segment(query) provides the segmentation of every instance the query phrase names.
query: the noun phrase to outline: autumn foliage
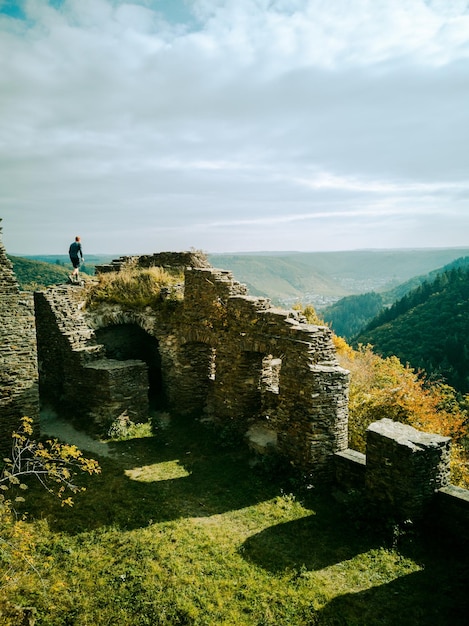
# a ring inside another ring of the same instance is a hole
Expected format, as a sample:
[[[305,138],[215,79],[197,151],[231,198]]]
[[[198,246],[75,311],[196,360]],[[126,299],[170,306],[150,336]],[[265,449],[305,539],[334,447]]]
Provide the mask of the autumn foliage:
[[[79,473],[96,474],[101,471],[97,461],[85,457],[74,445],[62,444],[56,440],[38,441],[33,437],[33,421],[28,417],[23,417],[19,430],[12,434],[12,448],[10,457],[3,459],[3,469],[0,474],[0,563],[4,566],[0,580],[0,588],[13,584],[25,567],[33,573],[37,573],[34,557],[34,540],[28,526],[23,519],[19,519],[16,507],[25,501],[24,495],[28,489],[28,481],[35,478],[48,492],[57,496],[62,504],[72,506],[73,502],[72,495],[85,490],[76,479]]]
[[[384,358],[375,353],[371,345],[361,345],[354,350],[343,338],[333,334],[333,339],[341,366],[350,371],[349,408],[349,447],[361,452],[366,453],[366,430],[372,422],[385,418],[407,424],[422,431],[452,437],[451,472],[451,483],[469,489],[469,394],[464,396],[447,384],[428,380],[423,371],[417,371],[404,364],[395,356]],[[309,305],[304,308],[299,306],[309,323],[324,324],[318,317],[313,307]]]
[[[73,505],[72,496],[62,498],[68,492],[74,494],[85,489],[76,483],[75,478],[80,471],[90,474],[100,473],[100,468],[96,460],[84,457],[81,451],[73,445],[59,443],[56,439],[43,442],[36,440],[32,437],[33,433],[32,420],[28,417],[23,417],[20,428],[12,436],[13,441],[10,459],[5,457],[3,470],[0,476],[0,505],[6,506],[7,502],[12,502],[6,496],[13,491],[17,492],[26,491],[28,487],[24,480],[28,478],[36,478],[46,490],[56,495],[62,500],[62,504]],[[20,495],[15,495],[13,502],[21,502],[25,499]]]
[[[451,465],[452,483],[464,487],[469,488],[469,465],[468,442],[469,425],[468,412],[468,398],[460,395],[450,386],[442,383],[428,382],[423,374],[403,365],[396,357],[382,358],[374,353],[371,346],[360,346],[358,350],[352,349],[342,338],[334,337],[340,364],[351,372],[349,404],[349,444],[351,448],[365,453],[365,444],[366,430],[370,423],[385,418],[408,424],[422,431],[452,437],[452,460]]]

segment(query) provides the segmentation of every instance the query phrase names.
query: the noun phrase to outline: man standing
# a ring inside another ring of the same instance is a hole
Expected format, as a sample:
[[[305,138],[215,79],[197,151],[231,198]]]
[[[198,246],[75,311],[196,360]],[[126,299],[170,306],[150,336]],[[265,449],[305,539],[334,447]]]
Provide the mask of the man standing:
[[[70,246],[69,251],[69,255],[73,268],[72,274],[70,276],[70,280],[73,282],[78,282],[79,271],[80,263],[80,256],[81,258],[81,262],[84,262],[84,260],[81,243],[81,238],[77,235],[74,242]]]

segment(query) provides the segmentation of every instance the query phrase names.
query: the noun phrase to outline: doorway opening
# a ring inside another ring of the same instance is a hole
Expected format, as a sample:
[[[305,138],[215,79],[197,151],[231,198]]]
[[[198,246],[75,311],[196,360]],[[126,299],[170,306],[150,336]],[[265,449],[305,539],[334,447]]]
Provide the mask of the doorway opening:
[[[95,330],[96,340],[105,347],[107,358],[118,360],[139,360],[145,362],[148,368],[149,405],[151,410],[158,412],[167,408],[167,396],[164,384],[161,366],[161,357],[158,340],[145,331],[139,325],[130,323],[110,326]]]

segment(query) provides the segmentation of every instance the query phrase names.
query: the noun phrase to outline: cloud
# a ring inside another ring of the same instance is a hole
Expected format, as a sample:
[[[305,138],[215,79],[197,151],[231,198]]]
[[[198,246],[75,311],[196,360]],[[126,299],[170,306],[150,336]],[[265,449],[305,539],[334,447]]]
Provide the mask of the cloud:
[[[465,245],[469,125],[469,8],[464,0],[379,0],[171,0],[73,0],[0,2],[0,200],[4,242],[12,252],[58,251],[77,228],[97,251],[148,251],[159,231],[174,249],[193,246],[211,250],[289,248],[400,246],[414,236],[412,245],[432,245],[439,236],[442,245]]]

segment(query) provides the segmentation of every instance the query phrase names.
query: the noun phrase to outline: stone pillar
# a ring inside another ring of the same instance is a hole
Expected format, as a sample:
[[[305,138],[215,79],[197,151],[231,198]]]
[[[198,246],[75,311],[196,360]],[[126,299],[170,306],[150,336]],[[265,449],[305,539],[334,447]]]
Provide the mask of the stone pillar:
[[[389,419],[383,419],[371,424],[367,431],[367,459],[365,480],[367,499],[372,507],[378,512],[398,521],[410,519],[415,520],[420,519],[436,491],[449,483],[450,438],[422,432],[410,426],[395,422]]]
[[[295,465],[311,472],[317,477],[328,479],[332,476],[333,466],[333,454],[347,448],[348,418],[347,394],[349,377],[348,372],[337,366],[311,365],[303,370],[297,367],[295,374],[295,364],[298,360],[289,359],[291,363],[283,368],[283,373],[277,422],[279,434],[279,451],[293,461]]]

